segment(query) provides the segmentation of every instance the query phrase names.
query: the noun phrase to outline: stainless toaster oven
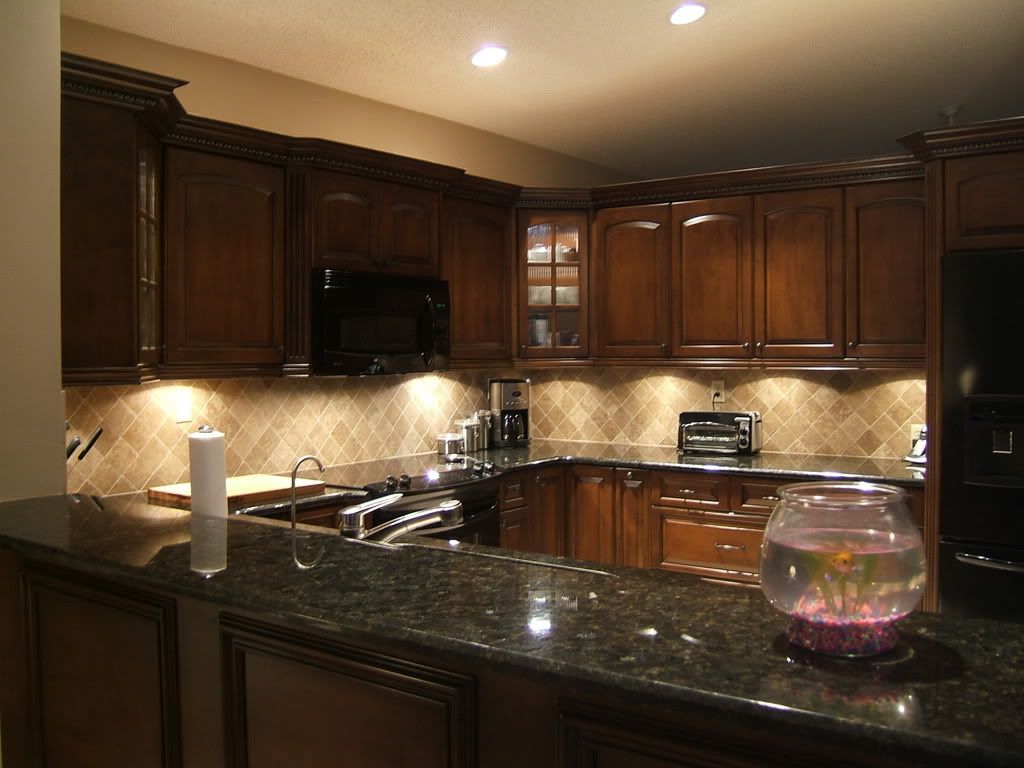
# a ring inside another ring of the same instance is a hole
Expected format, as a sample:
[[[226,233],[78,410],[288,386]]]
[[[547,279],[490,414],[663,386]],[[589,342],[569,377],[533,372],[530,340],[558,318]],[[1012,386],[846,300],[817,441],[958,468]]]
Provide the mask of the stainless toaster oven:
[[[682,451],[733,454],[752,454],[760,451],[762,444],[762,418],[760,413],[755,411],[684,411],[679,414],[678,441],[678,449]]]

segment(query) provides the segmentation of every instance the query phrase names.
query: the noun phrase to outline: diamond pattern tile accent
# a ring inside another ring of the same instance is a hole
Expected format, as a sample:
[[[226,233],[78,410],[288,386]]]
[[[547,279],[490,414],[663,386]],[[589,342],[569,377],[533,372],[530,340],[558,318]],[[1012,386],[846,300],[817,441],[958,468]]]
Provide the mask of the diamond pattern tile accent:
[[[463,372],[384,378],[205,380],[190,382],[193,420],[185,425],[174,423],[172,399],[180,383],[71,388],[66,392],[66,415],[74,433],[86,438],[96,427],[104,426],[103,436],[85,460],[68,464],[68,490],[101,495],[142,490],[153,485],[188,481],[188,434],[206,422],[225,432],[227,469],[232,474],[288,471],[299,454],[314,453],[331,465],[432,451],[436,433],[451,430],[455,419],[486,406],[485,386],[488,376],[516,376],[522,372],[505,370],[493,372]],[[909,449],[909,424],[924,422],[925,384],[923,376],[897,372],[819,372],[691,371],[613,367],[529,372],[533,384],[532,433],[535,437],[645,445],[675,445],[678,411],[710,408],[710,380],[724,379],[730,395],[728,410],[761,410],[764,418],[765,450],[898,459]]]

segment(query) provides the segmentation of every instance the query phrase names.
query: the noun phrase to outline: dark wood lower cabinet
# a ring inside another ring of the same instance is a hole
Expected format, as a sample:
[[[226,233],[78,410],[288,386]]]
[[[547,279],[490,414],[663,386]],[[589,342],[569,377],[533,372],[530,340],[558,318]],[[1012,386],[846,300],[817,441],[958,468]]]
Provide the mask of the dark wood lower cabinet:
[[[338,765],[354,768],[413,765],[428,768],[469,768],[476,765],[475,690],[473,678],[349,646],[301,632],[226,614],[221,620],[228,764],[240,768],[315,768]]]
[[[564,467],[558,466],[535,471],[531,476],[532,542],[533,551],[551,555],[566,555]]]
[[[29,690],[28,711],[29,737],[25,764],[14,760],[11,765],[172,767],[181,765],[175,601],[113,584],[90,581],[76,574],[28,570],[22,576]]]
[[[502,548],[528,552],[535,550],[532,538],[532,524],[530,506],[500,512],[500,544]]]
[[[568,554],[572,558],[610,564],[615,562],[617,542],[614,508],[614,483],[615,469],[606,467],[584,466],[572,466],[569,471],[570,492]]]

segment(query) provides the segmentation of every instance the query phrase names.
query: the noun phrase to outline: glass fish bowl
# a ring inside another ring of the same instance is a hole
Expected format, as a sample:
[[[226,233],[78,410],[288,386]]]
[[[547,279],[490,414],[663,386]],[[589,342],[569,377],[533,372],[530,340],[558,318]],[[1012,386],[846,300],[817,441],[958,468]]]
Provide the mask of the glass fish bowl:
[[[893,486],[860,482],[816,482],[788,485],[779,489],[780,498],[769,520],[762,545],[760,570],[763,592],[772,605],[791,617],[786,636],[792,643],[823,654],[848,657],[871,656],[887,652],[895,646],[898,634],[894,624],[918,604],[924,589],[926,572],[923,540],[908,510],[905,491]]]

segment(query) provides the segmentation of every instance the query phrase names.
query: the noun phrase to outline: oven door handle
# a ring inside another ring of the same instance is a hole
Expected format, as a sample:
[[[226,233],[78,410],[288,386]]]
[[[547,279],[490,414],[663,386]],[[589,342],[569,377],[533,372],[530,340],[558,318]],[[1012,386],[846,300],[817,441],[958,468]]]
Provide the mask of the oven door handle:
[[[968,565],[1017,573],[1024,573],[1024,563],[1020,563],[961,552],[955,552],[955,559],[959,562]]]

